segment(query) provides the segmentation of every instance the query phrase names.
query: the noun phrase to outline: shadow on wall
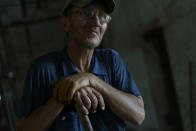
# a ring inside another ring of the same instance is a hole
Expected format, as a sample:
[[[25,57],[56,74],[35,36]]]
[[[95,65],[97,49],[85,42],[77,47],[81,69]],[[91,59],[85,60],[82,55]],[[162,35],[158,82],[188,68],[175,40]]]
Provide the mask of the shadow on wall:
[[[166,42],[164,34],[164,28],[160,27],[158,27],[146,32],[143,36],[143,37],[147,45],[143,45],[143,50],[145,54],[144,56],[148,72],[149,85],[152,96],[152,98],[155,108],[156,114],[158,119],[159,129],[161,131],[183,131],[182,120],[180,116],[180,111],[176,94],[175,89],[171,66],[170,62],[166,45]]]

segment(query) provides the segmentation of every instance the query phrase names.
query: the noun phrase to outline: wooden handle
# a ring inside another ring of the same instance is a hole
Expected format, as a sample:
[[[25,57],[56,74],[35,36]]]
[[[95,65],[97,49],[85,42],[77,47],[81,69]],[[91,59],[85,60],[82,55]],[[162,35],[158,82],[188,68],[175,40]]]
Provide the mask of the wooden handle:
[[[90,120],[88,116],[89,115],[84,115],[81,111],[81,110],[78,106],[77,104],[74,104],[75,107],[79,116],[82,123],[83,127],[85,131],[94,131]]]

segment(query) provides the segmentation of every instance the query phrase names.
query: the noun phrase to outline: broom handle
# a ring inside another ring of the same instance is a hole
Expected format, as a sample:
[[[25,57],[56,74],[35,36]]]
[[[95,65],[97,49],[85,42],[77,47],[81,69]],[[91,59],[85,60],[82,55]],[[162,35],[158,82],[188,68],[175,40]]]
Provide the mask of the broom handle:
[[[76,109],[82,123],[82,125],[85,131],[94,131],[90,120],[88,116],[89,115],[84,115],[81,111],[81,110],[76,103],[74,105]]]

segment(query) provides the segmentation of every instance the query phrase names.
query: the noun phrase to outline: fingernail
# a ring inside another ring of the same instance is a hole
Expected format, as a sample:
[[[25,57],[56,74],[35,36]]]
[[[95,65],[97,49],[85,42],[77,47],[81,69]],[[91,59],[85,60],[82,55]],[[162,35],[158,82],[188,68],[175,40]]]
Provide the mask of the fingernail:
[[[105,107],[102,107],[102,110],[105,110]]]

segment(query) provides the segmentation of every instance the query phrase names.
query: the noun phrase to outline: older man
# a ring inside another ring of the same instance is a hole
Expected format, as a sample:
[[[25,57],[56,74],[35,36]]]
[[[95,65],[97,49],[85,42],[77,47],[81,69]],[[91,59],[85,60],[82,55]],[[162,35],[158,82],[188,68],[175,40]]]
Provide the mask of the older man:
[[[65,6],[61,20],[61,24],[68,37],[68,42],[67,46],[63,51],[50,53],[41,57],[34,61],[27,74],[23,94],[17,115],[16,126],[18,130],[32,131],[51,130],[59,131],[68,130],[80,131],[84,130],[81,124],[81,122],[73,105],[74,101],[84,113],[89,115],[94,130],[101,131],[110,131],[108,130],[122,131],[126,129],[125,120],[129,121],[135,124],[139,125],[143,122],[145,115],[143,101],[139,91],[136,86],[131,75],[123,61],[117,52],[111,49],[96,49],[100,43],[111,19],[110,13],[112,13],[114,6],[114,0],[67,0]]]

